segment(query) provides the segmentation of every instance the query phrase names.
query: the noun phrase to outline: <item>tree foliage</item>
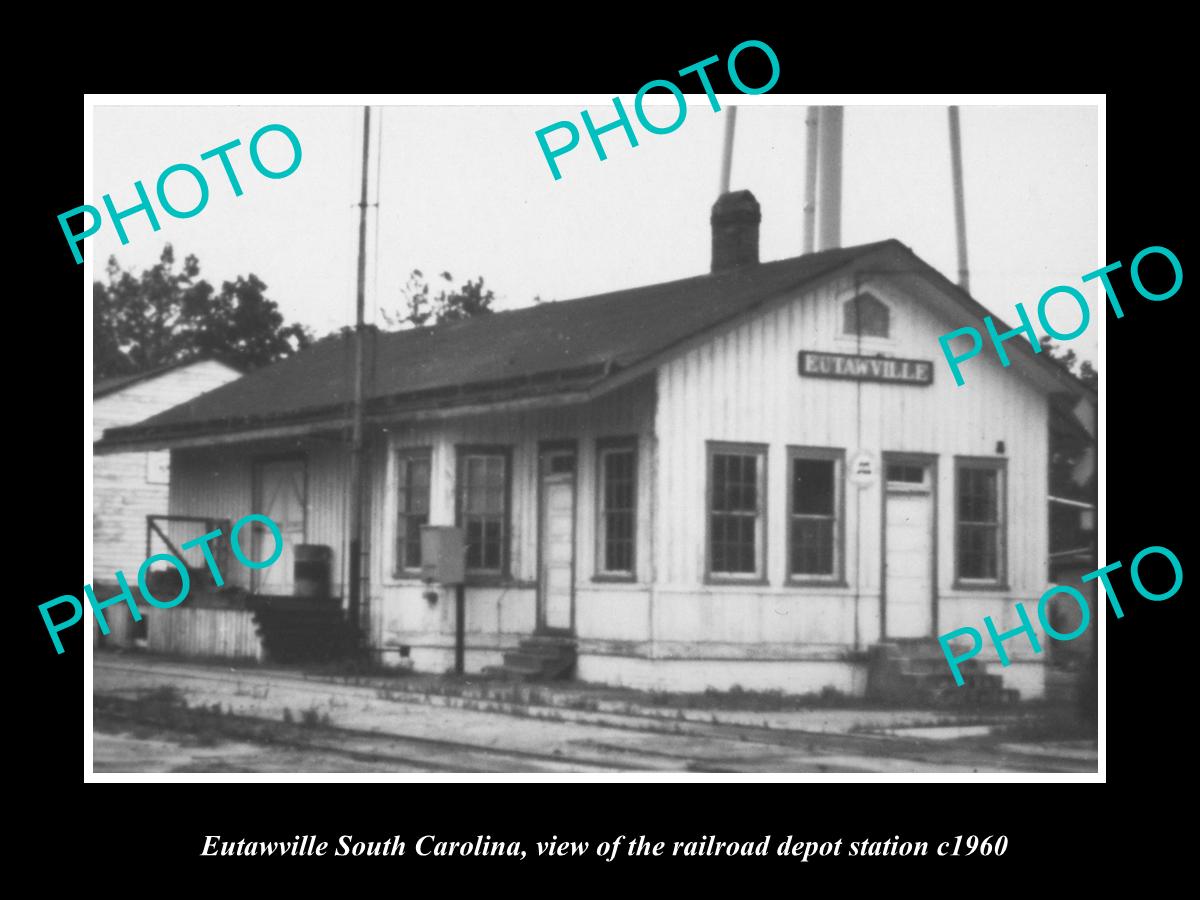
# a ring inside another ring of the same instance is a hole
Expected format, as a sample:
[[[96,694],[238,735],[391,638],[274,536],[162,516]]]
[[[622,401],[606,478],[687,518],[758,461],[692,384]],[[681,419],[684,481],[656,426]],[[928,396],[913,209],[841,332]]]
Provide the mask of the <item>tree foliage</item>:
[[[1086,485],[1075,484],[1073,474],[1076,465],[1089,451],[1094,453],[1093,442],[1078,435],[1051,430],[1049,451],[1050,489],[1053,495],[1094,501],[1095,477]],[[1098,372],[1089,361],[1080,359],[1073,350],[1061,348],[1044,335],[1041,341],[1042,349],[1057,363],[1069,371],[1094,390],[1098,390]],[[1068,523],[1067,530],[1074,534],[1072,522],[1077,524],[1078,515],[1070,510],[1057,507],[1052,512],[1052,533],[1063,529],[1060,519]]]
[[[217,357],[245,369],[255,368],[295,353],[312,343],[312,332],[298,323],[286,324],[277,304],[266,297],[267,285],[253,274],[222,282],[219,291],[201,277],[197,257],[189,254],[178,267],[172,245],[166,244],[157,264],[138,273],[125,270],[111,256],[106,269],[107,282],[94,282],[93,326],[94,342],[94,379],[131,374],[199,357]]]
[[[420,269],[413,269],[401,291],[402,303],[396,310],[380,309],[381,316],[389,328],[398,329],[457,321],[493,312],[491,305],[495,299],[492,289],[484,287],[484,279],[467,280],[456,288],[452,286],[455,278],[444,270],[436,279],[443,284],[436,294]]]
[[[1048,336],[1042,336],[1041,341],[1041,347],[1051,358],[1077,377],[1086,385],[1094,390],[1098,390],[1098,372],[1091,362],[1078,357],[1073,349],[1065,349],[1054,343]]]

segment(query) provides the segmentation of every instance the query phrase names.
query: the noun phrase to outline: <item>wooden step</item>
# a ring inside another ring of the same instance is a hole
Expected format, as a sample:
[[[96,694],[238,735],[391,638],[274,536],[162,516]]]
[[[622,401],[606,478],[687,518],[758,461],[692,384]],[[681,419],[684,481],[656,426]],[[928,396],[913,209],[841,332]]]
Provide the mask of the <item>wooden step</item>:
[[[353,656],[358,646],[354,630],[346,620],[340,607],[336,602],[306,598],[280,597],[257,597],[251,601],[257,630],[268,659],[273,662],[290,664],[310,662],[323,662]]]

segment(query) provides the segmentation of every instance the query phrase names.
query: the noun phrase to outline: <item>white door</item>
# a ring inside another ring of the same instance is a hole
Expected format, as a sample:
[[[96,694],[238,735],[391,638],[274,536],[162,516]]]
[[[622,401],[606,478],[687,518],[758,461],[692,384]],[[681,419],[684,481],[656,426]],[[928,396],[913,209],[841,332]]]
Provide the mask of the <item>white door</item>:
[[[930,485],[930,469],[926,466],[889,466],[886,499],[886,585],[885,636],[892,638],[924,637],[933,635],[933,564],[934,546],[933,523],[933,497]]]
[[[541,626],[548,629],[568,630],[572,628],[572,616],[574,577],[574,529],[575,483],[573,454],[555,454],[543,456],[540,527],[541,538],[539,592],[541,603]]]
[[[279,558],[268,568],[253,570],[253,591],[262,594],[290,595],[293,591],[294,561],[294,546],[305,541],[305,463],[301,459],[260,462],[256,468],[258,501],[254,511],[267,516],[278,525],[283,537],[283,549]],[[267,528],[256,522],[248,526],[254,533],[252,559],[258,561],[268,559],[274,550],[274,540]],[[243,547],[247,546],[243,533],[238,537]]]

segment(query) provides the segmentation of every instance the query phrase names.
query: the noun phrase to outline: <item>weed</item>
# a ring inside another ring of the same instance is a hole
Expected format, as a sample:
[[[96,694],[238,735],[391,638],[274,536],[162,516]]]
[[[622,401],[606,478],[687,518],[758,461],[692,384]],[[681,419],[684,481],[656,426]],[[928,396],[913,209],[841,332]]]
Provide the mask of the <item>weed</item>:
[[[143,695],[143,700],[148,703],[154,703],[173,706],[188,706],[180,690],[172,685],[161,685],[150,690]]]

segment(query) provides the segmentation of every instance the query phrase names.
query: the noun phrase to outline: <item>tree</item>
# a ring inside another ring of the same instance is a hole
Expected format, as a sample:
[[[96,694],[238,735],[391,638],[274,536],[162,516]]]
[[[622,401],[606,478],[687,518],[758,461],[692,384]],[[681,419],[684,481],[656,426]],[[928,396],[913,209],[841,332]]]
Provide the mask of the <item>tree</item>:
[[[430,324],[440,324],[492,313],[491,303],[495,300],[493,290],[484,288],[484,279],[468,280],[456,288],[443,288],[435,295],[420,269],[414,269],[401,292],[404,302],[399,310],[380,309],[381,316],[390,328],[420,327]],[[453,284],[453,276],[446,270],[437,277],[448,284]]]
[[[312,343],[311,331],[299,323],[286,324],[277,304],[265,296],[267,285],[253,274],[223,282],[219,291],[200,277],[198,258],[189,254],[177,269],[173,247],[167,243],[157,264],[136,274],[121,268],[113,256],[106,267],[107,282],[94,282],[94,379],[134,373],[203,356],[215,356],[246,369],[256,368],[295,353]]]
[[[1042,350],[1069,372],[1076,375],[1083,383],[1094,390],[1098,390],[1098,372],[1090,361],[1079,359],[1073,349],[1064,349],[1057,345],[1047,336],[1042,336],[1041,341]]]

